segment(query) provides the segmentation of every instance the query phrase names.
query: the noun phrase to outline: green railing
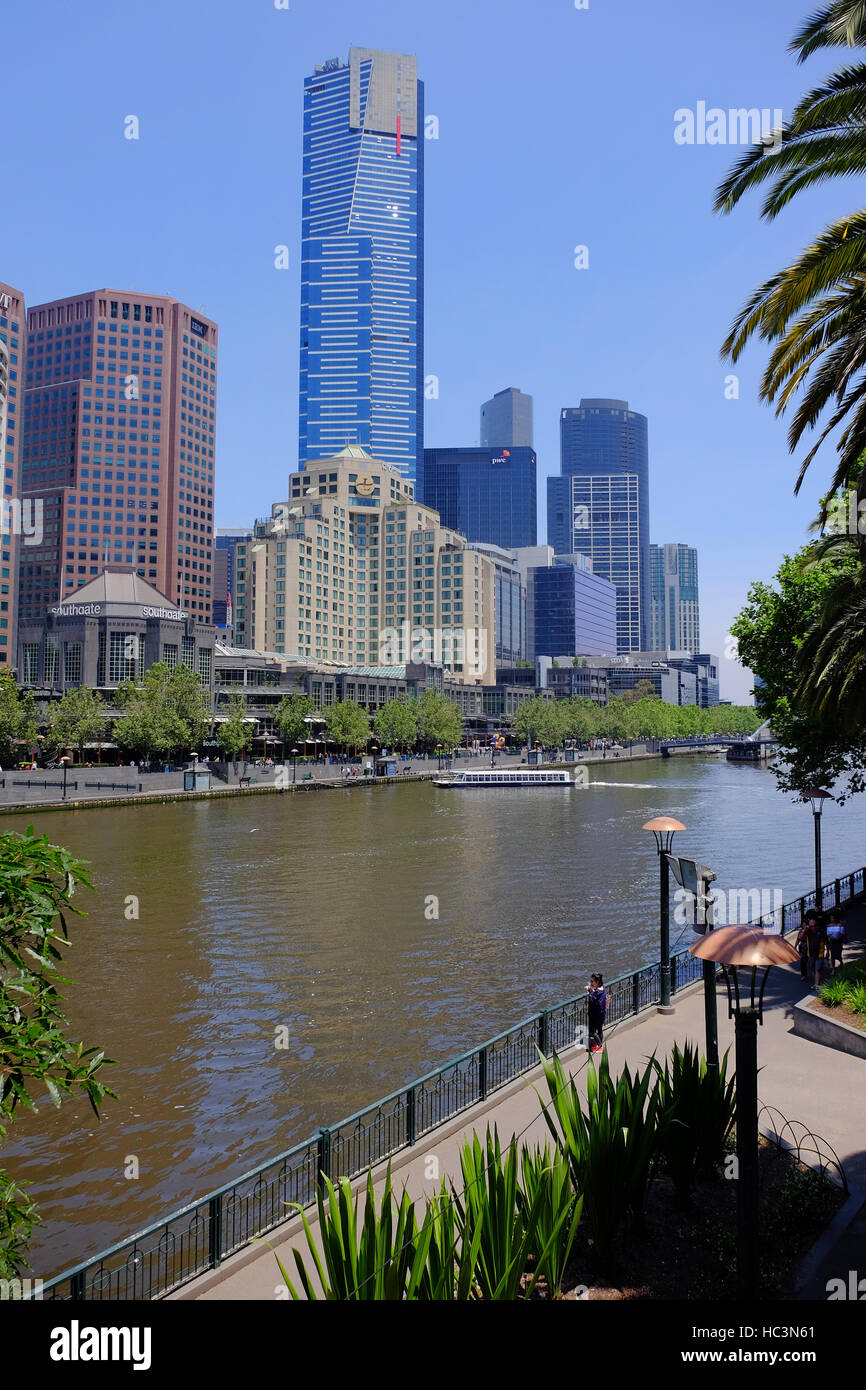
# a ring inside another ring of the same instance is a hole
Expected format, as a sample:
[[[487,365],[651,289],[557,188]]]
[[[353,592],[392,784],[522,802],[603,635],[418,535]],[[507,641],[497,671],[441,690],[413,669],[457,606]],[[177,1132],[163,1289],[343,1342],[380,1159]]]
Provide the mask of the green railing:
[[[319,1133],[314,1137],[89,1260],[44,1283],[40,1297],[53,1300],[151,1300],[165,1296],[288,1220],[288,1204],[313,1205],[319,1175],[356,1177],[482,1101],[539,1064],[537,1048],[549,1056],[585,1041],[587,1025],[585,994],[534,1015],[425,1076]],[[660,997],[660,966],[655,963],[609,982],[607,1024],[615,1024],[657,1003]],[[766,929],[785,932],[796,930],[815,901],[814,890],[758,921]],[[866,868],[823,886],[822,908],[839,906],[863,893]],[[671,989],[678,991],[702,979],[702,964],[684,948],[671,956]]]

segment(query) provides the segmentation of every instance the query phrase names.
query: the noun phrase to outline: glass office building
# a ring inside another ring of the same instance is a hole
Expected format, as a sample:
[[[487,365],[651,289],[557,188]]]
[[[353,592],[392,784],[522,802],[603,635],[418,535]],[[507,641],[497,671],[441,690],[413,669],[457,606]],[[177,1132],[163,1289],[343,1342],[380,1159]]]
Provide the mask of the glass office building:
[[[615,652],[617,637],[617,591],[613,584],[577,564],[558,562],[548,568],[534,568],[529,571],[528,601],[532,617],[530,635],[531,657],[569,655],[610,655]]]
[[[305,80],[304,107],[300,375],[299,466],[335,455],[347,445],[358,444],[414,481],[423,451],[424,372],[423,367],[423,88],[413,56],[352,47],[348,64],[333,58]]]
[[[503,446],[533,446],[533,397],[513,387],[509,387],[497,393],[481,406],[480,421],[480,446],[499,448]]]
[[[651,545],[652,606],[651,649],[659,651],[668,650],[695,653],[700,649],[700,634],[697,550],[686,545],[674,543],[662,545]]]
[[[537,542],[536,453],[529,447],[489,448],[432,448],[424,451],[424,465],[417,493],[424,504],[439,512],[443,524],[459,532],[471,542],[483,542],[507,548],[534,546]]]
[[[611,580],[617,587],[618,651],[645,650],[650,645],[651,607],[647,418],[629,410],[627,402],[611,399],[583,399],[579,407],[561,411],[561,476],[548,479],[548,542],[558,554],[579,553],[589,557],[594,572]]]

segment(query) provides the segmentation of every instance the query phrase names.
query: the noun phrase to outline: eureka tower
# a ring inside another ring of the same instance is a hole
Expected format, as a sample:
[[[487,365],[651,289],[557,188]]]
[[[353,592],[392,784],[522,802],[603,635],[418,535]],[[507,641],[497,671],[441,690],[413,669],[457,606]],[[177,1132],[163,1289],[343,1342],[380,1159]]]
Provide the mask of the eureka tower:
[[[347,65],[332,58],[305,80],[304,111],[299,436],[299,469],[357,443],[413,481],[423,453],[423,157],[424,137],[423,88],[413,56],[352,47]]]

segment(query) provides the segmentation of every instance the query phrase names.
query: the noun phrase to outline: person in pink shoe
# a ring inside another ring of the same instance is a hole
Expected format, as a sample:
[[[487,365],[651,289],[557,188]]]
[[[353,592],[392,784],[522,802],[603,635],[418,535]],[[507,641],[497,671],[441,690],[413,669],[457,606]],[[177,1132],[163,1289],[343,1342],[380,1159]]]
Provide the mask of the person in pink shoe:
[[[601,973],[593,973],[589,983],[586,988],[588,999],[588,1022],[590,1051],[594,1053],[603,1051],[603,1029],[606,1016],[606,994]]]

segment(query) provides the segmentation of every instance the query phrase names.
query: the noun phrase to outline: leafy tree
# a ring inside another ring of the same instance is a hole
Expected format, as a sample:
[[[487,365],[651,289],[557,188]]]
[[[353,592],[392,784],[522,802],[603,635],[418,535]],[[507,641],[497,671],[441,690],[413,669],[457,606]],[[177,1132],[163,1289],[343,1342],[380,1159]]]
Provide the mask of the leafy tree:
[[[549,745],[557,745],[563,739],[565,722],[558,702],[537,697],[522,703],[516,712],[513,723],[514,731],[523,742],[530,746],[539,743]]]
[[[580,697],[574,697],[561,700],[559,707],[562,737],[583,741],[596,737],[599,723],[599,706],[591,700]]]
[[[59,1107],[64,1095],[85,1095],[98,1118],[102,1098],[115,1095],[100,1080],[101,1067],[110,1064],[102,1051],[68,1039],[59,986],[69,983],[58,971],[62,943],[68,943],[67,914],[83,915],[70,900],[78,886],[92,887],[83,865],[62,848],[49,843],[47,836],[34,837],[31,825],[24,834],[0,834],[0,1136],[4,1136],[19,1104],[38,1114],[33,1094],[43,1088],[54,1105]],[[26,1265],[26,1247],[32,1227],[39,1219],[31,1199],[7,1174],[0,1173],[0,1278],[16,1277]]]
[[[860,209],[829,224],[793,263],[760,285],[737,316],[723,349],[735,363],[756,333],[772,346],[759,394],[782,415],[796,398],[799,402],[787,435],[792,452],[829,407],[819,438],[804,459],[794,489],[798,491],[809,464],[828,436],[842,425],[836,444],[838,460],[833,487],[843,485],[853,474],[866,440],[866,335],[863,330],[866,295],[866,211]],[[764,219],[771,222],[796,195],[826,181],[866,172],[866,64],[854,60],[803,97],[776,142],[756,145],[743,154],[716,192],[716,211],[730,212],[750,189],[770,183],[761,211]],[[834,0],[806,20],[790,46],[801,62],[820,48],[862,48],[866,40],[866,12],[862,0]],[[858,497],[866,496],[866,478],[859,476]]]
[[[632,690],[623,691],[619,698],[624,705],[633,705],[642,700],[660,699],[656,692],[654,684],[650,679],[643,679],[636,682]]]
[[[457,747],[461,741],[463,725],[462,714],[457,704],[441,693],[427,690],[416,703],[416,709],[418,724],[418,737],[427,751],[431,751],[439,746],[449,749]]]
[[[403,700],[393,700],[386,703],[377,713],[374,720],[374,731],[380,742],[385,746],[405,748],[414,743],[418,735],[418,717],[414,704]]]
[[[866,789],[866,732],[852,723],[844,704],[829,706],[808,698],[811,653],[827,612],[838,611],[838,594],[856,580],[861,567],[856,557],[828,556],[821,560],[812,544],[793,558],[786,556],[776,576],[776,586],[758,583],[750,587],[747,603],[730,628],[738,643],[739,658],[761,681],[755,692],[759,715],[770,720],[783,757],[775,772],[783,789],[801,792],[811,786],[832,784],[840,780],[843,788],[835,793],[840,801]]]
[[[20,743],[31,747],[35,743],[37,731],[37,718],[35,702],[29,691],[22,695],[19,691],[12,671],[8,667],[0,669],[0,765],[9,765],[19,760]]]
[[[79,762],[83,762],[85,744],[102,742],[108,738],[109,718],[104,701],[99,693],[85,687],[72,687],[66,691],[61,699],[49,707],[47,718],[47,740],[50,747],[56,751],[62,748],[72,746],[77,749]]]
[[[136,686],[131,680],[121,681],[115,700],[124,713],[114,724],[114,737],[119,746],[127,750],[163,756],[181,753],[199,745],[210,727],[212,717],[209,706],[209,696],[197,673],[182,665],[171,670],[166,663],[156,663],[145,673],[143,686]]]
[[[309,727],[305,721],[305,716],[314,712],[315,706],[313,699],[303,695],[294,694],[284,696],[275,712],[274,721],[286,748],[290,749],[303,740],[305,736],[309,737]]]
[[[218,726],[216,738],[228,761],[234,761],[250,747],[254,736],[253,726],[246,721],[246,705],[242,695],[234,694],[230,697],[226,721]]]
[[[354,701],[342,701],[330,707],[326,712],[326,721],[329,737],[335,742],[346,748],[353,748],[366,743],[370,736],[370,720],[366,711]]]

